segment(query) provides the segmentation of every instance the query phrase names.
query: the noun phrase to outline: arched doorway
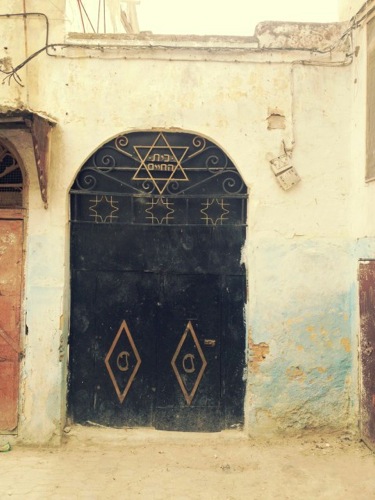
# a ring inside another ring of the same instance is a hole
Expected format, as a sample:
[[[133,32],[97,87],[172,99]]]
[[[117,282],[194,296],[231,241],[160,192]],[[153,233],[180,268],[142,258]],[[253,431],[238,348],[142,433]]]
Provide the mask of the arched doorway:
[[[89,421],[112,426],[154,426],[160,429],[213,431],[243,423],[245,348],[244,306],[246,292],[245,271],[241,261],[241,251],[245,238],[247,190],[237,170],[227,155],[210,140],[190,133],[152,130],[123,134],[100,147],[83,165],[71,189],[71,267],[72,309],[70,343],[70,382],[69,401],[70,413],[74,421],[82,423]]]
[[[0,281],[0,433],[11,433],[16,431],[18,420],[19,384],[19,365],[21,357],[20,337],[21,323],[21,310],[23,283],[23,255],[24,213],[24,182],[21,167],[16,157],[5,143],[0,142]]]

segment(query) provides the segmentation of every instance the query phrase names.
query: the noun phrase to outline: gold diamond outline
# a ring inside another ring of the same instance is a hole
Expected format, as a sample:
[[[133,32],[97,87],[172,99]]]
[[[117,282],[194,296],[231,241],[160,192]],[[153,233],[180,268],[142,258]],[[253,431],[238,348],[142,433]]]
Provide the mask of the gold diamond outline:
[[[171,362],[172,368],[174,372],[185,399],[188,406],[190,406],[193,400],[202,378],[207,365],[207,362],[193,327],[191,321],[189,321],[179,343]],[[186,339],[189,332],[192,336],[194,343],[196,346],[202,362],[202,366],[199,372],[198,376],[190,394],[189,394],[181,377],[177,368],[176,363],[177,358],[181,350],[182,346]]]
[[[161,196],[173,178],[176,172],[179,171],[183,174],[184,179],[175,179],[180,182],[185,182],[189,180],[184,169],[181,164],[181,163],[188,151],[189,147],[181,146],[175,146],[172,148],[163,133],[164,132],[160,132],[151,146],[133,146],[141,162],[137,170],[131,180],[146,181],[151,180]],[[168,176],[155,179],[150,172],[145,162],[151,151],[164,148],[168,149],[173,157],[176,161],[176,167]],[[185,150],[179,160],[175,154],[173,150],[181,150],[179,149]],[[165,146],[158,146],[154,145],[159,141],[159,137],[165,141]],[[140,148],[147,149],[146,153],[143,158],[139,151]],[[147,177],[140,177],[139,175],[143,170],[147,171]],[[164,186],[161,189],[157,183],[159,181],[165,182]]]
[[[119,400],[122,405],[126,397],[136,375],[142,362],[132,336],[128,327],[127,322],[123,320],[118,331],[114,340],[109,350],[105,359],[105,364],[109,374]],[[112,354],[123,331],[125,332],[137,361],[132,373],[125,388],[123,392],[121,393],[114,374],[110,365],[109,361]]]

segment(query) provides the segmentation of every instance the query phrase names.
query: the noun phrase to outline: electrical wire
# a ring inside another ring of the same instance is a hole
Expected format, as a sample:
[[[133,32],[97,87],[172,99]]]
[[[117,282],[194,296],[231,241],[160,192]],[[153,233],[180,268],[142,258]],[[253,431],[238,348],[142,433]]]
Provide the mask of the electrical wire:
[[[4,14],[0,14],[0,18],[22,17],[24,18],[36,16],[42,17],[45,21],[46,37],[45,45],[41,48],[33,53],[14,68],[9,71],[0,69],[1,73],[6,75],[2,82],[8,81],[9,84],[12,79],[19,85],[23,86],[21,78],[18,73],[21,69],[33,59],[45,51],[47,56],[54,57],[65,57],[49,51],[51,48],[55,53],[57,48],[72,48],[94,49],[102,51],[112,49],[120,49],[125,47],[122,45],[114,45],[106,46],[102,45],[94,46],[90,44],[62,43],[49,43],[50,26],[48,16],[41,12],[25,12],[27,13]],[[278,48],[266,49],[262,48],[248,49],[249,52],[282,51],[307,51],[313,54],[318,54],[325,55],[336,50],[340,43],[345,43],[347,38],[351,38],[351,47],[352,45],[352,33],[354,29],[358,28],[365,18],[367,18],[375,9],[374,7],[357,22],[355,15],[351,20],[351,24],[334,44],[323,50],[312,48]],[[331,66],[345,66],[351,63],[353,59],[352,54],[345,54],[345,59],[341,61],[314,61],[303,59],[284,62],[291,64]],[[158,45],[158,48],[168,48],[168,46]],[[102,3],[105,16],[105,0]],[[267,63],[271,61],[260,61],[263,63]],[[78,4],[84,5],[78,0]],[[121,59],[127,59],[123,55]],[[82,56],[86,58],[92,56]]]
[[[86,32],[85,29],[84,21],[82,15],[81,6],[89,23],[94,33],[95,33],[95,29],[93,25],[85,7],[82,1],[83,0],[77,0],[81,15],[82,24],[84,32]]]

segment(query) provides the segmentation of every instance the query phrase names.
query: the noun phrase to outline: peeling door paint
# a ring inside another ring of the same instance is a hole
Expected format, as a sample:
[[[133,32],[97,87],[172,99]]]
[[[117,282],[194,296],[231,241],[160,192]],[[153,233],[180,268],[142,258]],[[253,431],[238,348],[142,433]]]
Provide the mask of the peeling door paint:
[[[12,431],[17,427],[18,409],[19,365],[20,343],[20,305],[22,274],[22,246],[23,220],[0,220],[0,431]]]
[[[359,294],[360,316],[361,333],[360,348],[361,374],[362,378],[361,409],[361,426],[362,438],[371,448],[375,449],[375,261],[366,261],[359,264]]]

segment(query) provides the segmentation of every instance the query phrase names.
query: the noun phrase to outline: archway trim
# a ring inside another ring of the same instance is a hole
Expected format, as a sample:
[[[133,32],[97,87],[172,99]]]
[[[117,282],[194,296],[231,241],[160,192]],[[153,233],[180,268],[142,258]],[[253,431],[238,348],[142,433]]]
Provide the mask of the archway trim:
[[[246,209],[247,189],[239,173],[230,158],[213,142],[201,136],[183,132],[152,130],[122,134],[103,145],[86,161],[77,176],[71,190],[72,200],[71,213],[73,222],[115,223],[132,224],[201,225],[246,225]]]

